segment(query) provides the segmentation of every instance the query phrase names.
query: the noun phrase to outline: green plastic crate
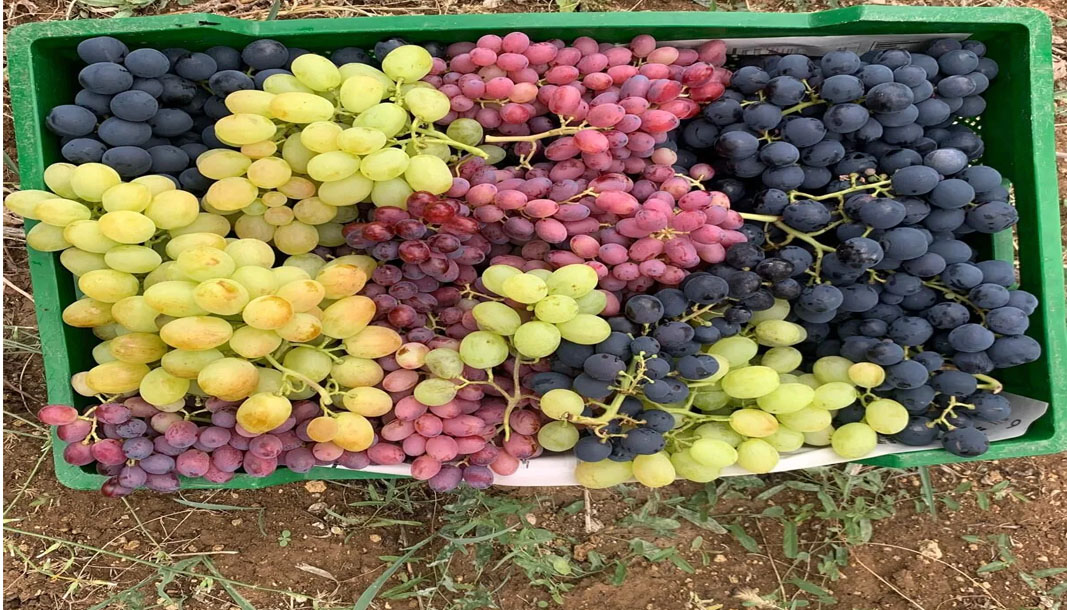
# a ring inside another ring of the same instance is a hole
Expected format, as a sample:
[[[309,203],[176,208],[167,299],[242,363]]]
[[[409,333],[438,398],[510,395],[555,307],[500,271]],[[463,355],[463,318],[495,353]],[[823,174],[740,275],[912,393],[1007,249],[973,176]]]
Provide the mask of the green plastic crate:
[[[44,129],[44,119],[52,106],[72,101],[81,64],[74,50],[80,39],[100,35],[112,35],[132,46],[183,47],[195,50],[221,44],[240,47],[257,38],[268,37],[316,52],[350,45],[367,46],[386,36],[401,36],[414,42],[473,40],[483,34],[522,30],[535,39],[593,37],[601,41],[624,42],[643,32],[662,40],[802,36],[965,33],[988,44],[988,55],[1000,64],[1000,74],[985,95],[989,106],[983,117],[986,161],[1012,182],[1020,215],[1018,227],[1021,286],[1042,300],[1029,332],[1044,345],[1042,360],[1001,374],[1008,390],[1051,403],[1051,409],[1021,437],[996,443],[980,460],[1056,453],[1067,448],[1067,336],[1053,133],[1051,35],[1049,18],[1038,10],[1009,8],[920,8],[879,6],[847,8],[808,14],[771,14],[710,12],[521,14],[320,19],[255,22],[204,14],[37,23],[14,28],[8,36],[9,76],[23,188],[43,188],[43,169],[59,159],[58,139]],[[91,367],[90,347],[97,341],[90,332],[64,326],[61,309],[75,299],[73,277],[59,265],[58,256],[30,251],[30,263],[50,401],[70,404],[78,401],[69,384],[71,373]],[[377,474],[317,467],[305,475],[283,470],[261,479],[240,475],[222,487],[256,488],[304,479],[384,478]],[[902,468],[959,461],[957,456],[938,450],[883,456],[865,462]],[[104,477],[64,463],[58,450],[54,468],[61,483],[76,489],[98,489]],[[990,239],[990,251],[1004,259],[1012,257],[1010,234]],[[218,487],[187,480],[186,487]]]

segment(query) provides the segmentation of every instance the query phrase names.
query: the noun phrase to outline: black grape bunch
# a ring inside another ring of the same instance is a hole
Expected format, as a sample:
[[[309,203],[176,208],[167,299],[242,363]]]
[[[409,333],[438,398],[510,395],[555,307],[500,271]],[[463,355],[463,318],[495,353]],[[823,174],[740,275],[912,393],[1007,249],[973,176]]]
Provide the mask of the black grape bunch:
[[[847,51],[832,51],[817,61],[798,55],[759,57],[736,71],[729,91],[684,128],[678,145],[692,149],[696,157],[713,153],[715,165],[740,179],[712,184],[724,190],[748,222],[742,229],[750,241],[731,247],[727,261],[737,271],[754,273],[772,264],[781,272],[773,296],[791,301],[790,318],[807,329],[806,350],[817,357],[840,356],[855,362],[872,362],[886,368],[886,379],[873,393],[901,402],[912,415],[910,426],[894,438],[905,444],[922,445],[940,438],[946,449],[962,457],[984,454],[989,441],[977,425],[1007,419],[1010,410],[993,371],[1032,362],[1040,358],[1040,345],[1025,333],[1038,303],[1033,295],[1017,288],[1012,263],[982,259],[967,236],[1009,230],[1019,219],[1000,173],[976,162],[985,148],[981,138],[969,125],[986,107],[982,95],[999,70],[980,42],[943,39],[932,42],[923,54],[894,49],[860,55]],[[856,414],[845,408],[838,416],[838,426]]]

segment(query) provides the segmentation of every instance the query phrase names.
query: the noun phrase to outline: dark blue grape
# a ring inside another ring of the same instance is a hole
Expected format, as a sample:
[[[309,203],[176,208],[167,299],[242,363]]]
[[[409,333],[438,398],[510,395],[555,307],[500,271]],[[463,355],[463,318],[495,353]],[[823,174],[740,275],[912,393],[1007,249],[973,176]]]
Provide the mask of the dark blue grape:
[[[382,60],[391,52],[397,48],[410,44],[405,40],[398,37],[393,37],[377,42],[374,46],[374,54],[378,61]]]
[[[924,446],[934,442],[938,434],[938,429],[932,425],[932,421],[930,418],[914,415],[909,418],[909,422],[903,430],[891,436],[892,439],[903,444],[911,446]]]
[[[662,410],[644,410],[634,416],[634,419],[646,422],[642,425],[660,433],[665,433],[673,429],[675,422],[674,416]]]
[[[649,455],[661,451],[665,445],[665,441],[662,434],[647,427],[639,427],[630,431],[622,438],[621,443],[622,447],[637,455]]]
[[[697,380],[702,380],[712,376],[719,370],[718,362],[714,357],[704,354],[685,356],[679,359],[676,364],[676,369],[681,376],[686,379]]]
[[[683,291],[675,288],[667,288],[659,291],[654,295],[663,305],[664,311],[663,317],[667,318],[671,318],[679,316],[685,313],[690,305],[689,300]]]
[[[555,353],[555,357],[571,367],[579,368],[583,366],[585,360],[594,353],[594,347],[590,345],[585,345],[573,343],[564,339]]]
[[[594,379],[612,382],[617,378],[620,373],[626,370],[626,364],[622,359],[615,355],[607,353],[598,353],[587,358],[583,365],[583,369],[585,373]]]
[[[560,373],[550,372],[542,372],[532,375],[530,382],[530,388],[535,394],[542,395],[554,389],[570,389],[572,385],[572,379],[569,377]]]
[[[629,360],[631,355],[629,348],[631,337],[623,333],[616,332],[612,332],[605,340],[595,346],[595,352],[599,354],[611,354],[623,360]]]
[[[606,398],[612,394],[611,382],[603,381],[595,379],[583,373],[574,378],[572,384],[572,389],[576,392],[584,397],[599,400]]]
[[[678,402],[688,397],[689,393],[689,389],[686,384],[676,379],[669,378],[665,379],[659,379],[647,384],[643,388],[644,394],[647,399],[658,404],[668,404]]]
[[[204,53],[192,53],[187,56],[181,58],[174,64],[174,72],[184,78],[195,81],[203,81],[208,79],[219,70],[215,61],[211,56]]]
[[[968,299],[976,306],[983,309],[993,309],[1007,305],[1009,301],[1010,295],[1008,290],[1002,286],[989,283],[985,283],[972,288],[968,295]]]
[[[152,156],[144,149],[137,146],[116,146],[108,150],[103,154],[101,162],[113,168],[121,177],[128,179],[142,175],[148,172],[152,163]]]
[[[62,146],[61,153],[63,158],[71,163],[77,164],[88,163],[95,163],[100,162],[104,153],[107,151],[107,146],[98,140],[91,138],[74,138]]]
[[[996,368],[995,364],[984,350],[979,352],[959,352],[952,355],[952,363],[957,369],[966,373],[975,374],[988,374]]]
[[[970,395],[977,389],[977,381],[973,375],[961,371],[951,370],[946,370],[934,374],[930,382],[930,384],[934,389],[943,394],[960,398]]]
[[[82,61],[88,64],[100,62],[121,62],[129,51],[127,45],[115,38],[107,36],[99,36],[82,40],[77,46],[77,54]]]
[[[635,338],[630,345],[630,352],[635,355],[643,353],[647,356],[658,354],[661,349],[659,342],[655,338],[647,336],[641,336]]]
[[[612,443],[592,435],[580,438],[573,450],[575,457],[579,460],[587,462],[598,462],[609,458],[612,452]]]
[[[204,53],[210,56],[216,63],[218,71],[233,70],[241,70],[242,64],[241,53],[234,48],[226,46],[215,46],[205,50]]]
[[[280,68],[288,63],[289,57],[288,49],[281,43],[275,40],[267,39],[260,39],[249,44],[241,51],[241,56],[244,63],[257,70],[263,70],[273,68]]]
[[[235,70],[222,70],[211,75],[208,81],[208,86],[214,94],[223,98],[231,93],[241,90],[255,89],[255,84],[252,78],[242,72]]]
[[[648,358],[645,362],[646,371],[645,375],[651,379],[656,380],[664,378],[671,372],[672,368],[669,361],[661,357]]]
[[[987,351],[988,355],[998,368],[1006,368],[1036,361],[1041,356],[1041,346],[1036,340],[1024,335],[1010,336],[998,337]]]
[[[985,433],[973,427],[961,427],[947,431],[941,440],[945,449],[952,454],[964,457],[975,457],[983,454],[989,449],[989,440]]]
[[[46,126],[54,133],[61,136],[72,137],[84,136],[92,133],[96,125],[96,115],[90,110],[80,105],[62,105],[53,107],[46,118]]]
[[[974,53],[968,50],[959,49],[946,52],[937,58],[940,70],[947,75],[963,75],[974,71],[978,68],[979,62],[978,56]]]
[[[654,324],[662,319],[664,310],[663,304],[659,300],[652,296],[648,295],[637,295],[627,300],[624,309],[626,317],[632,321],[639,324]]]
[[[749,95],[761,90],[767,85],[770,80],[770,76],[763,70],[755,66],[745,66],[733,73],[731,80],[731,87],[739,90],[744,94]]]
[[[1021,310],[1027,315],[1032,315],[1039,305],[1038,299],[1033,295],[1028,292],[1021,290],[1010,290],[1008,305]]]

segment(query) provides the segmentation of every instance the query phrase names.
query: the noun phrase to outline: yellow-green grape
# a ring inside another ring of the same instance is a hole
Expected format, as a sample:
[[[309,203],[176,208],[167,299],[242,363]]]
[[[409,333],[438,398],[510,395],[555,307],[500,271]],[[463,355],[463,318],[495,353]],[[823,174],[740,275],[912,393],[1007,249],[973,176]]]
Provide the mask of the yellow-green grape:
[[[388,138],[396,136],[408,122],[409,114],[404,108],[396,104],[388,102],[382,102],[374,105],[359,114],[353,122],[353,127],[364,127],[379,130]]]
[[[445,379],[453,379],[458,377],[462,374],[464,366],[459,352],[448,348],[435,348],[427,353],[424,358],[424,365],[433,375]]]
[[[310,279],[324,269],[326,261],[316,254],[312,253],[303,253],[305,254],[294,255],[286,257],[281,267],[274,269],[283,269],[277,272],[280,286],[293,281]],[[299,274],[292,271],[293,266],[303,271],[303,274]]]
[[[199,373],[197,377],[197,384],[206,393],[224,400],[233,401],[244,399],[254,392],[258,384],[258,373],[256,367],[246,360],[235,358],[222,358],[213,361],[205,366]]]
[[[615,462],[608,460],[597,462],[585,462],[579,461],[575,469],[575,478],[581,486],[590,489],[604,489],[618,485],[627,481],[634,476],[633,462]]]
[[[63,311],[62,316],[63,322],[70,326],[85,328],[100,326],[111,323],[114,319],[111,313],[112,304],[89,298],[82,298],[70,304]]]
[[[812,388],[813,389],[817,389],[821,385],[822,385],[814,375],[810,373],[806,373],[799,376],[796,381]]]
[[[122,327],[115,323],[111,323],[103,326],[91,328],[93,335],[104,341],[108,341],[122,334],[125,332]]]
[[[415,45],[403,45],[390,52],[382,61],[382,71],[393,80],[411,83],[419,80],[428,74],[432,68],[433,58],[423,47]]]
[[[849,368],[852,366],[853,362],[840,356],[828,356],[817,359],[813,366],[812,371],[816,379],[821,383],[840,382],[851,383],[848,373]]]
[[[909,419],[909,414],[905,407],[897,401],[883,398],[870,402],[865,409],[864,422],[877,432],[883,434],[896,434],[907,426]]]
[[[780,384],[775,390],[763,396],[757,398],[757,405],[763,410],[773,414],[781,414],[799,411],[811,404],[815,394],[815,390],[808,386],[800,383],[789,382]]]
[[[507,151],[503,148],[499,146],[488,144],[484,144],[478,147],[478,148],[487,154],[486,163],[490,165],[495,165],[501,162],[507,155]]]
[[[498,295],[505,296],[504,289],[504,282],[510,278],[520,275],[523,273],[520,269],[507,265],[499,265],[492,265],[483,272],[482,279],[487,289]]]
[[[312,197],[300,201],[292,208],[296,219],[302,222],[316,227],[316,231],[320,231],[319,245],[330,245],[322,242],[321,238],[322,234],[319,226],[329,223],[336,218],[338,211],[336,207],[325,204],[317,197]],[[332,245],[340,245],[344,242],[342,234],[342,240],[338,243]]]
[[[359,158],[344,151],[337,150],[318,154],[307,163],[307,173],[313,179],[321,182],[341,180],[353,174],[359,169],[361,164]],[[401,153],[406,160],[406,154]],[[386,149],[390,151],[399,149]],[[391,178],[396,176],[388,176]]]
[[[363,271],[366,276],[370,277],[378,265],[377,261],[371,257],[366,255],[360,255],[350,254],[333,259],[327,262],[325,267],[330,267],[342,264],[355,266]]]
[[[79,372],[71,376],[71,386],[79,395],[87,397],[93,396],[96,392],[85,382],[88,376],[88,372]]]
[[[553,419],[560,420],[580,416],[585,408],[584,398],[572,390],[557,388],[549,391],[542,396],[539,403],[542,413]]]
[[[489,301],[478,304],[471,310],[480,330],[487,331],[501,335],[508,336],[513,335],[522,323],[520,316],[514,309],[500,302]]]
[[[200,282],[194,290],[194,299],[198,306],[213,314],[226,316],[239,314],[250,300],[248,292],[240,283],[228,278],[214,278]]]
[[[796,348],[785,346],[775,347],[768,350],[761,357],[760,364],[771,368],[781,373],[788,373],[798,368],[801,364],[803,360],[802,354]]]
[[[504,280],[502,287],[504,296],[520,303],[529,304],[535,304],[546,296],[548,290],[545,281],[533,274],[527,273],[522,273],[513,275]]]
[[[779,414],[777,417],[781,424],[799,432],[815,432],[831,425],[832,415],[829,411],[811,406],[809,406],[794,412]]]
[[[111,314],[116,322],[128,329],[135,332],[158,332],[158,326],[156,321],[160,313],[149,305],[142,295],[135,295],[118,301],[111,306]]]
[[[306,173],[307,165],[308,161],[317,153],[309,149],[302,143],[301,134],[293,134],[286,139],[282,146],[282,157],[290,166],[293,171],[297,173]],[[283,186],[279,188],[282,192],[288,194]]]
[[[831,442],[831,437],[834,431],[833,426],[827,426],[826,428],[812,433],[803,433],[804,437],[804,443],[808,445],[819,447],[829,446]]]
[[[877,444],[877,432],[866,424],[857,422],[844,425],[833,431],[831,438],[831,445],[835,453],[847,459],[856,459],[864,456],[873,451]]]
[[[328,59],[319,55],[307,54],[295,58],[291,65],[291,71],[303,84],[316,91],[325,91],[336,88],[341,82],[341,75],[337,67]]]
[[[249,265],[270,268],[275,263],[275,253],[269,245],[260,241],[251,239],[238,239],[228,243],[225,247],[224,252],[229,255],[236,265],[240,267]]]
[[[403,178],[395,178],[390,180],[374,182],[370,197],[376,207],[399,207],[406,210],[407,198],[414,192]]]
[[[295,312],[306,312],[316,307],[325,297],[325,290],[319,282],[308,279],[302,279],[286,283],[277,290],[276,295],[290,302]]]
[[[404,95],[405,104],[414,116],[425,123],[433,123],[444,117],[450,110],[450,100],[445,94],[433,88],[421,88],[413,88]]]
[[[279,191],[269,191],[269,192],[261,194],[260,199],[266,207],[270,208],[283,206],[288,203],[288,197],[283,193]]]
[[[288,351],[285,355],[282,362],[284,366],[297,372],[314,381],[320,381],[329,375],[333,362],[329,354],[312,347],[297,347]]]
[[[251,204],[258,196],[258,187],[245,177],[231,177],[214,182],[209,188],[204,197],[205,202],[220,211],[227,212],[239,210]]]
[[[776,431],[780,423],[774,416],[761,410],[745,408],[733,412],[730,416],[729,425],[738,433],[744,436],[757,438],[767,436]]]
[[[579,306],[576,300],[568,296],[560,295],[549,295],[536,303],[534,310],[536,317],[542,321],[554,324],[563,323],[569,321],[579,314]]]
[[[102,194],[102,207],[108,212],[124,211],[141,212],[148,206],[154,196],[153,192],[147,186],[133,182],[116,184]]]
[[[455,385],[450,381],[442,379],[432,378],[428,378],[418,383],[415,387],[413,393],[415,398],[421,403],[428,406],[439,406],[449,402],[454,398],[457,390]]]
[[[365,177],[375,181],[383,181],[393,179],[403,175],[409,164],[410,160],[406,152],[398,148],[385,148],[374,152],[364,157],[358,168]]]
[[[363,201],[370,195],[375,183],[358,172],[341,180],[323,183],[319,189],[318,198],[322,203],[332,206],[349,206]]]
[[[161,368],[157,368],[152,370],[142,378],[139,384],[139,391],[141,398],[153,405],[167,405],[183,399],[189,388],[190,383],[188,379],[178,377]]]
[[[214,348],[225,344],[232,336],[233,328],[229,322],[220,318],[208,316],[192,316],[173,320],[162,326],[159,333],[164,342],[174,348],[188,350],[204,350]]]
[[[13,192],[4,199],[4,206],[16,214],[22,217],[32,219],[39,219],[35,213],[36,206],[41,202],[45,200],[55,198],[56,195],[47,191],[27,189]]]
[[[155,233],[156,227],[152,220],[138,212],[120,210],[103,214],[98,221],[101,232],[110,239],[122,244],[140,244],[149,240]]]
[[[462,338],[459,351],[460,356],[464,363],[478,369],[490,369],[503,363],[509,355],[508,345],[504,338],[497,334],[485,331],[476,331]]]
[[[722,390],[731,397],[741,399],[754,399],[768,394],[775,390],[780,384],[778,373],[769,367],[757,366],[750,366],[731,370],[723,378],[721,382]]]
[[[367,75],[354,75],[344,79],[340,87],[338,98],[342,107],[346,110],[353,113],[361,113],[381,102],[386,92],[386,86],[377,78]]]
[[[226,144],[233,146],[241,146],[255,143],[272,138],[276,132],[276,126],[270,119],[262,115],[246,113],[239,113],[227,116],[217,120],[215,124],[215,133],[219,140]],[[275,102],[271,99],[271,109]]]
[[[673,482],[678,477],[675,469],[667,453],[662,451],[649,455],[639,455],[633,459],[633,475],[639,482],[647,487],[654,488],[665,486]]]
[[[50,236],[59,231],[59,236],[63,243],[74,246],[85,251],[102,255],[112,248],[118,246],[119,243],[106,237],[101,231],[99,222],[95,220],[81,220],[72,223],[61,229],[57,227],[43,223],[35,225],[30,231],[28,238],[35,231],[47,231]]]
[[[859,397],[858,393],[855,387],[849,383],[837,381],[824,384],[815,389],[814,397],[812,402],[812,406],[820,409],[831,410],[835,410],[843,408],[851,404]]]
[[[341,386],[353,388],[358,387],[368,387],[377,385],[384,377],[384,371],[377,362],[371,359],[344,356],[340,361],[333,364],[330,375]]]
[[[159,193],[171,190],[175,190],[177,187],[171,179],[162,175],[146,175],[134,179],[130,182],[143,185],[149,188],[152,193],[153,197]]]
[[[339,137],[342,132],[342,126],[332,121],[318,121],[305,126],[299,134],[299,143],[306,149],[315,153],[325,153],[339,150]],[[308,156],[304,163],[310,160],[314,156]]]
[[[190,281],[172,280],[157,283],[145,289],[143,296],[147,305],[162,314],[178,318],[203,315],[209,313],[196,303],[195,292],[198,284]]]
[[[558,349],[562,337],[560,329],[555,325],[540,321],[531,321],[521,325],[515,333],[512,341],[517,351],[522,355],[528,358],[537,359],[549,356]]]
[[[780,453],[785,453],[795,451],[803,447],[805,434],[785,426],[780,426],[774,433],[768,436],[763,439],[773,447]]]
[[[237,266],[231,257],[222,250],[207,246],[202,246],[183,251],[177,258],[178,269],[192,280],[200,282],[210,279],[228,277],[235,271]]]
[[[848,369],[847,373],[850,381],[857,386],[870,389],[881,385],[885,380],[886,374],[884,369],[879,364],[864,362],[854,364]]]
[[[42,222],[58,227],[64,227],[73,222],[81,220],[87,220],[91,217],[92,213],[88,207],[76,201],[62,198],[50,198],[37,204],[35,212]]]
[[[337,144],[341,150],[358,155],[366,155],[381,149],[385,146],[387,139],[386,135],[379,130],[367,127],[352,127],[341,132],[337,139]]]
[[[172,230],[187,226],[194,222],[200,214],[200,206],[196,197],[187,192],[179,190],[170,190],[156,195],[143,214],[151,219],[158,229],[167,230]]]
[[[114,303],[124,298],[138,294],[140,286],[138,279],[132,274],[111,269],[93,270],[78,278],[78,288],[87,296],[108,303]]]
[[[369,326],[344,340],[344,346],[347,353],[352,356],[368,358],[380,358],[395,353],[403,343],[402,337],[392,329],[378,326]],[[324,333],[325,331],[325,316],[324,318]]]
[[[286,254],[292,255],[310,252],[318,245],[318,233],[313,226],[298,221],[294,221],[286,225],[276,228],[274,234],[274,244],[277,249]]]
[[[203,212],[198,214],[195,220],[188,225],[169,230],[171,237],[192,233],[213,233],[225,237],[230,233],[231,227],[230,223],[224,216],[211,213]]]
[[[757,354],[759,347],[757,343],[746,337],[737,335],[721,339],[713,344],[707,350],[708,354],[721,356],[726,359],[730,367],[735,368],[744,365],[752,359]]]
[[[545,283],[549,295],[560,295],[578,299],[590,293],[597,287],[598,277],[592,267],[584,264],[570,264],[562,267],[552,272]]]
[[[50,191],[56,195],[66,198],[78,198],[77,193],[73,189],[70,183],[74,171],[76,166],[69,163],[55,163],[48,166],[45,170],[43,176],[43,180]]]
[[[480,143],[484,136],[484,131],[480,123],[476,119],[462,118],[458,118],[450,123],[446,130],[446,135],[450,138],[459,142],[470,146],[474,146]]]
[[[537,435],[539,444],[549,451],[561,452],[570,450],[574,447],[580,437],[578,429],[573,425],[567,422],[561,421],[555,421],[548,423],[540,428]]]
[[[344,407],[352,412],[365,417],[377,417],[388,413],[393,407],[392,399],[387,393],[380,389],[373,387],[356,387],[345,392],[342,399]]]
[[[29,247],[42,252],[53,252],[62,250],[73,245],[66,238],[63,228],[58,227],[44,223],[38,223],[31,228],[27,233],[26,240]]]
[[[707,412],[716,411],[728,405],[731,398],[722,391],[706,387],[702,387],[693,391],[693,406],[703,411]]]
[[[320,96],[311,93],[297,92],[284,92],[276,95],[271,101],[270,110],[274,118],[290,123],[304,124],[332,119],[335,110],[333,104],[328,100]]]
[[[260,159],[273,156],[278,151],[278,145],[271,141],[265,141],[242,146],[240,149],[240,153],[252,159]]]
[[[206,177],[215,180],[243,176],[252,163],[251,159],[240,152],[228,149],[211,149],[198,156],[196,160],[197,170]]]
[[[436,158],[447,164],[451,159],[453,155],[452,151],[448,145],[437,142],[415,141],[409,140],[405,146],[405,151],[411,156],[422,154]],[[410,168],[406,171],[410,174],[411,170]]]
[[[557,326],[563,338],[574,343],[585,345],[595,345],[605,340],[611,333],[611,327],[605,319],[595,315],[580,313],[569,321],[558,325]]]
[[[323,267],[316,275],[314,279],[324,287],[326,299],[338,299],[352,295],[360,291],[366,283],[367,275],[361,268],[350,264],[336,264]]]
[[[234,331],[229,341],[229,347],[237,354],[248,359],[260,358],[275,351],[281,345],[282,339],[275,331],[258,329],[251,326],[242,326]]]
[[[246,430],[254,434],[266,433],[282,424],[290,415],[292,411],[292,404],[287,398],[267,393],[257,393],[246,399],[239,407],[236,413],[236,418],[239,424]]]
[[[274,225],[267,223],[263,216],[242,215],[234,224],[234,232],[239,238],[246,239],[254,239],[265,242],[269,242],[273,240],[275,229]]]
[[[367,418],[356,413],[348,412],[341,412],[334,416],[336,424],[336,431],[331,442],[348,451],[362,451],[370,447],[374,441],[375,435],[373,427]]]
[[[777,347],[783,347],[797,344],[805,340],[807,336],[806,330],[800,325],[782,320],[769,320],[756,324],[755,333],[758,343],[768,346]]]
[[[263,330],[273,330],[281,327],[291,319],[294,312],[291,304],[283,298],[271,295],[255,298],[248,302],[242,313],[242,318],[247,325]]]
[[[311,313],[296,312],[290,321],[280,328],[275,331],[284,339],[293,343],[307,343],[319,337],[322,333],[322,324],[318,317]]]
[[[379,69],[367,64],[357,63],[348,63],[339,67],[343,82],[344,81],[354,76],[360,75],[369,76],[378,81],[386,89],[392,89],[395,85],[392,79]]]
[[[694,460],[689,450],[684,450],[670,455],[671,462],[675,469],[677,476],[693,482],[702,483],[706,483],[717,479],[720,475],[720,469],[716,467],[708,466],[702,464]]]
[[[302,83],[294,76],[290,74],[276,74],[269,77],[263,82],[263,90],[276,95],[289,92],[297,92],[312,93],[311,89]]]
[[[117,361],[110,353],[110,340],[103,341],[93,348],[92,353],[93,360],[98,364],[102,364],[106,362]]]
[[[109,166],[99,163],[85,163],[76,167],[70,176],[70,186],[79,199],[92,202],[100,202],[105,192],[112,187],[122,182],[121,178],[117,172]]]
[[[236,269],[230,278],[240,284],[247,290],[250,300],[252,299],[271,294],[277,289],[277,283],[274,275],[270,269],[256,266],[243,266]]]
[[[336,301],[324,309],[322,319],[324,335],[338,339],[346,339],[356,335],[366,328],[376,312],[374,302],[369,298],[362,296],[350,296]]]
[[[425,191],[435,194],[443,194],[452,187],[452,174],[445,161],[435,156],[428,154],[417,154],[410,157],[409,162],[404,172],[404,180],[416,191]]]
[[[260,188],[269,189],[276,188],[288,182],[292,176],[292,170],[285,160],[274,157],[266,157],[255,161],[250,165],[246,173],[248,180],[254,185]]]
[[[122,362],[118,360],[97,365],[89,370],[85,380],[86,384],[99,394],[120,394],[137,390],[141,381],[149,372],[149,367],[144,364]]]
[[[162,258],[159,253],[149,247],[137,245],[123,245],[111,249],[103,256],[109,268],[135,274],[146,274],[159,267],[162,262]]]
[[[607,293],[600,290],[594,290],[583,296],[576,299],[579,309],[579,313],[597,315],[601,313],[607,306]]]
[[[749,321],[749,325],[755,325],[768,320],[783,320],[787,317],[791,310],[789,302],[784,299],[775,299],[774,304],[770,308],[758,311],[754,311]]]
[[[236,114],[256,114],[268,117],[270,116],[270,103],[275,94],[266,91],[254,90],[243,90],[234,92],[227,95],[224,101],[225,105],[230,112]]]
[[[701,437],[694,441],[688,451],[692,459],[705,466],[721,468],[734,464],[739,457],[733,444],[719,439]]]
[[[262,216],[264,221],[276,227],[287,225],[294,220],[295,214],[291,208],[286,207],[270,208],[264,212]]]
[[[778,464],[779,455],[776,449],[769,443],[762,439],[755,438],[746,440],[739,444],[737,448],[738,456],[737,464],[746,470],[759,474],[770,472]]]

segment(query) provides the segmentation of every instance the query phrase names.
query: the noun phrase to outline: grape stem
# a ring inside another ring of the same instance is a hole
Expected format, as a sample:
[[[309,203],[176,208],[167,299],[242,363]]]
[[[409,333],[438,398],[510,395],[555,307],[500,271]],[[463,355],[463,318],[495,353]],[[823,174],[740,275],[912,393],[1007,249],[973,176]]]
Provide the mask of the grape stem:
[[[817,252],[834,252],[835,250],[817,241],[809,235],[794,229],[782,221],[778,220],[778,221],[773,222],[774,226],[782,230],[792,236],[806,242],[817,250]]]
[[[446,134],[431,128],[419,128],[413,131],[412,136],[416,132],[432,137],[422,140],[426,142],[445,144],[457,149],[464,150],[473,155],[486,159],[489,157],[488,153],[476,147],[459,142],[453,139]]]
[[[601,415],[594,417],[587,417],[578,415],[565,418],[565,420],[575,424],[581,424],[595,427],[594,432],[603,439],[602,428],[615,419],[625,399],[632,394],[633,390],[644,375],[645,369],[645,357],[639,353],[633,359],[624,376],[625,382],[624,386],[619,389],[612,401]]]
[[[950,430],[957,428],[946,420],[950,416],[956,416],[955,408],[961,406],[971,410],[975,409],[975,405],[968,403],[964,403],[960,401],[955,397],[950,397],[948,405],[939,417],[926,424],[927,427],[931,428],[939,424],[943,425]]]
[[[923,282],[924,285],[944,293],[946,298],[957,301],[973,309],[984,325],[986,318],[985,310],[975,305],[966,297],[958,294],[950,288],[945,286],[937,281],[931,280]]]
[[[851,188],[822,195],[814,195],[798,191],[790,191],[789,196],[790,201],[794,202],[801,199],[816,201],[821,201],[829,199],[837,199],[842,202],[846,195],[863,190],[874,189],[876,194],[880,194],[887,191],[884,187],[891,185],[891,180],[888,179],[870,183],[856,184],[856,176],[851,177],[853,184]]]
[[[334,404],[329,392],[319,384],[302,374],[284,366],[270,354],[263,356],[273,367],[281,372],[286,376],[290,376],[296,378],[315,390],[319,394],[322,404],[327,405]]]
[[[485,136],[485,142],[490,143],[525,142],[535,142],[542,139],[558,136],[572,135],[586,128],[581,126],[564,126],[555,129],[540,133],[527,136]]]
[[[994,394],[998,394],[1004,390],[1004,386],[1002,382],[985,374],[973,374],[976,379],[986,382],[977,386],[979,387],[977,388],[989,390]]]

